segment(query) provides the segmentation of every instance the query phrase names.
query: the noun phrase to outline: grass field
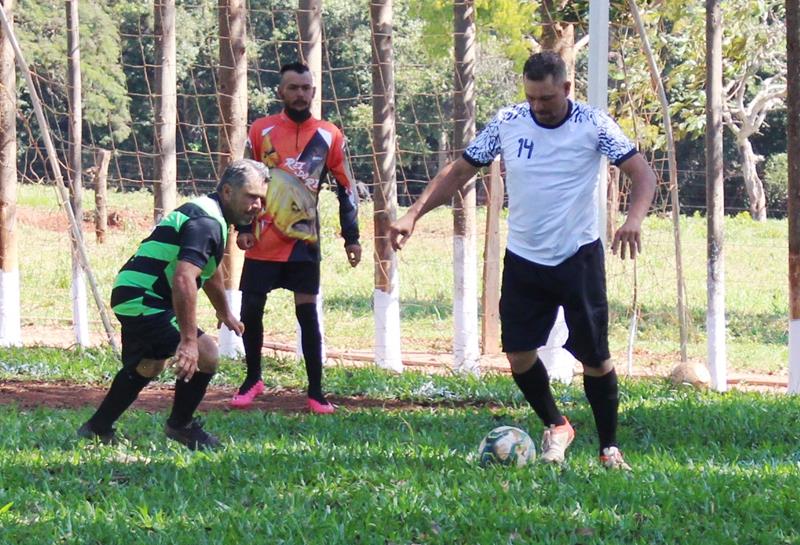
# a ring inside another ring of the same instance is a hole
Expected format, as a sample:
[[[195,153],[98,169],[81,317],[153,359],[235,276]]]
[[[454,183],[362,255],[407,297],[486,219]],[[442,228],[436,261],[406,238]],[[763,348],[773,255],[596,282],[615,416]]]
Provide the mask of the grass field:
[[[726,219],[726,291],[729,368],[780,373],[785,368],[788,356],[787,221],[770,220],[761,225],[741,216]],[[678,360],[679,342],[672,226],[668,218],[651,215],[645,223],[644,252],[635,267],[610,255],[607,261],[611,313],[610,334],[611,351],[619,361],[625,361],[635,288],[640,312],[635,349],[636,366],[657,363],[672,364]],[[452,219],[449,209],[438,209],[423,219],[409,245],[398,255],[401,287],[401,331],[404,349],[448,353],[452,350]],[[19,192],[19,204],[25,218],[18,222],[23,324],[69,329],[71,323],[69,242],[64,230],[53,230],[53,221],[59,214],[51,187],[22,185]],[[360,207],[364,261],[356,270],[347,264],[338,231],[335,196],[329,192],[322,192],[323,282],[327,345],[336,349],[372,348],[374,325],[372,316],[373,268],[373,230],[370,202]],[[114,275],[149,229],[153,196],[146,192],[128,193],[110,192],[109,209],[122,212],[122,226],[111,230],[106,245],[96,245],[90,228],[86,238],[93,266],[107,302]],[[706,256],[705,217],[682,218],[683,258],[690,318],[689,356],[693,358],[705,358]],[[296,333],[290,293],[279,290],[269,297],[264,329],[269,340],[292,342]],[[210,331],[215,327],[210,305],[201,297],[201,325]],[[85,192],[85,208],[92,209],[92,191]],[[484,222],[484,209],[478,209],[479,232]],[[98,318],[91,327],[101,330]],[[479,236],[478,247],[483,249],[483,237]]]
[[[26,410],[0,404],[0,544],[223,544],[246,543],[295,544],[622,544],[787,544],[800,542],[797,397],[735,392],[723,395],[672,387],[662,381],[623,381],[619,440],[634,471],[628,474],[604,471],[596,462],[595,426],[579,385],[554,387],[557,399],[576,427],[577,437],[562,469],[534,464],[523,468],[479,467],[474,457],[481,437],[493,427],[508,424],[526,428],[537,441],[542,428],[508,377],[491,375],[482,379],[386,373],[375,369],[328,369],[327,388],[338,395],[361,395],[426,403],[415,410],[341,410],[329,418],[259,412],[207,413],[207,426],[226,441],[222,451],[193,454],[165,441],[161,429],[166,415],[131,411],[122,417],[119,428],[131,441],[118,447],[93,446],[75,441],[74,431],[92,410]],[[101,352],[84,353],[32,349],[16,369],[19,352],[2,350],[0,377],[37,376],[33,359],[84,383],[102,376],[114,358]],[[272,361],[268,382],[293,387],[303,381],[298,366]],[[235,384],[228,361],[214,384]]]

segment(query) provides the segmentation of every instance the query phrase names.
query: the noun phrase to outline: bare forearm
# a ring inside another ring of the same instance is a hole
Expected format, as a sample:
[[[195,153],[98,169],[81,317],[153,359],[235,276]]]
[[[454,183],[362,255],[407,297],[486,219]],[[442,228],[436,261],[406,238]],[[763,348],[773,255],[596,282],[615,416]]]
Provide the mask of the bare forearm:
[[[652,169],[645,159],[641,155],[637,155],[620,166],[623,171],[631,180],[631,203],[629,208],[628,217],[636,220],[640,222],[644,219],[648,212],[652,203],[656,186],[656,176]]]
[[[227,314],[229,309],[228,301],[225,293],[224,282],[222,275],[219,270],[204,284],[203,289],[210,301],[216,312],[223,315]]]
[[[196,280],[186,275],[176,274],[173,280],[173,306],[182,339],[196,339],[197,333],[196,306],[197,306],[197,289]]]
[[[450,202],[454,194],[462,187],[477,173],[478,169],[463,159],[459,158],[445,166],[434,178],[415,202],[409,209],[407,213],[418,219],[436,207]]]

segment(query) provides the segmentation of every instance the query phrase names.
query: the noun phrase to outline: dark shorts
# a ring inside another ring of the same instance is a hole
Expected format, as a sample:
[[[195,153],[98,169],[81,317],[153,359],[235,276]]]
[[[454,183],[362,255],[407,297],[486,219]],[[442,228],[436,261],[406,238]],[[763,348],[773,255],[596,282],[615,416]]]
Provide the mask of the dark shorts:
[[[610,358],[608,346],[608,310],[603,247],[598,240],[581,247],[576,254],[556,266],[545,266],[527,260],[508,251],[505,254],[500,306],[503,352],[517,352],[534,350],[545,344],[556,319],[558,306],[564,306],[565,320],[569,330],[569,336],[564,348],[583,364],[594,368]]]
[[[311,261],[279,262],[255,260],[245,258],[240,283],[240,291],[252,293],[265,294],[277,288],[283,288],[293,292],[315,295],[319,293],[320,285],[320,261]]]
[[[127,368],[136,367],[143,359],[164,360],[173,357],[180,342],[180,334],[175,315],[172,311],[166,311],[154,315],[133,317],[116,315],[121,325],[122,353],[123,366]],[[198,338],[205,333],[198,329]]]

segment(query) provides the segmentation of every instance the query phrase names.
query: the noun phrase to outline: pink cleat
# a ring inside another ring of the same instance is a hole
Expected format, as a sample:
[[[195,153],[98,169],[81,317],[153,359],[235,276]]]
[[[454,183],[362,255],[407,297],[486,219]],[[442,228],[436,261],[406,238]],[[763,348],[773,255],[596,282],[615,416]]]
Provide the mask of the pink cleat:
[[[331,414],[335,412],[335,408],[334,405],[328,402],[322,403],[312,398],[307,398],[307,404],[309,409],[312,413],[321,414]]]
[[[231,408],[243,409],[249,407],[254,401],[255,397],[263,393],[265,389],[265,386],[262,380],[258,380],[249,390],[242,394],[235,394],[229,404]]]

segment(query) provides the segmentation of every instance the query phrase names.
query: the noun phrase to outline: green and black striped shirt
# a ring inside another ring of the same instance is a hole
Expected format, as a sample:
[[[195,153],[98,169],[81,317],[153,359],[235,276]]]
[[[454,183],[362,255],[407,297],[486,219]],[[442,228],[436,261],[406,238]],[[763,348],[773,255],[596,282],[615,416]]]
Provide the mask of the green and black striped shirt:
[[[228,228],[222,213],[218,195],[214,194],[200,197],[180,206],[162,219],[147,238],[143,240],[136,252],[123,266],[116,278],[111,295],[111,305],[115,314],[122,316],[143,316],[152,315],[172,309],[172,281],[178,261],[186,261],[199,267],[202,271],[198,281],[198,289],[213,275],[222,260],[227,240]]]

